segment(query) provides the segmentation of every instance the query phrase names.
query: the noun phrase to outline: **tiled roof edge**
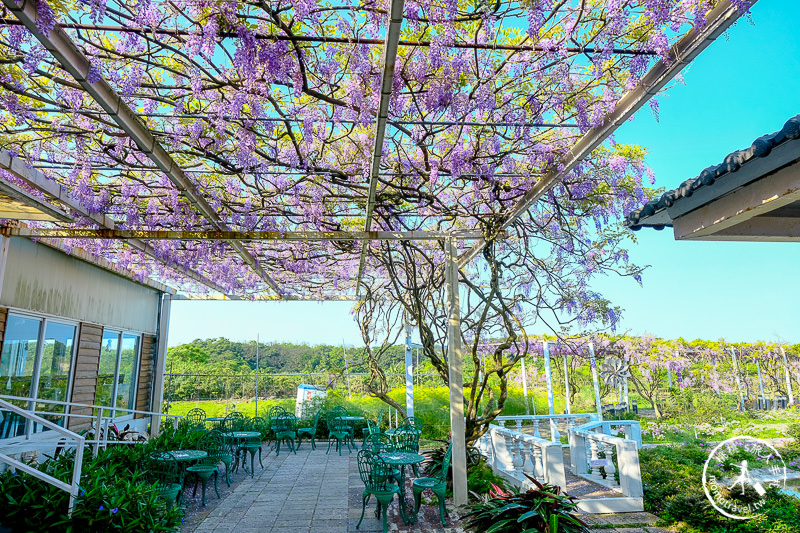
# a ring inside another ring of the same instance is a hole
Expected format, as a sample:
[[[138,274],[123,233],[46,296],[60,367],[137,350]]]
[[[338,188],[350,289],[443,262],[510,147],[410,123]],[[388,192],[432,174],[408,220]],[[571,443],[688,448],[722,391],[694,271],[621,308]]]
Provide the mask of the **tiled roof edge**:
[[[686,180],[677,188],[666,192],[659,198],[646,203],[643,207],[628,214],[625,219],[624,223],[629,229],[638,230],[643,226],[639,223],[643,219],[651,216],[660,210],[670,207],[678,200],[689,197],[700,188],[711,185],[722,176],[736,171],[744,164],[754,159],[768,156],[775,147],[788,141],[800,138],[800,113],[788,120],[780,130],[774,133],[762,136],[756,139],[749,148],[732,152],[725,157],[722,163],[705,169],[697,177]],[[655,229],[661,229],[665,226],[654,226]]]

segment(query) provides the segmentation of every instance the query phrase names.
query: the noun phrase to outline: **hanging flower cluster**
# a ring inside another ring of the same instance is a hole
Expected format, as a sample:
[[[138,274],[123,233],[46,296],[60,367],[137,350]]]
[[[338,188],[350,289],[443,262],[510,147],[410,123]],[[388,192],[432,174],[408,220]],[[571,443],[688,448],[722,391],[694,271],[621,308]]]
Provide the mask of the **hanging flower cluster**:
[[[107,82],[143,121],[228,228],[236,230],[363,230],[364,226],[389,0],[271,0],[257,3],[228,0],[136,0],[129,2],[102,0],[67,4],[37,0],[38,30],[48,36],[58,23],[90,61],[89,83]],[[704,27],[713,0],[648,0],[485,2],[408,0],[395,67],[372,229],[413,230],[483,228],[502,217],[545,173],[558,171],[562,160],[580,136],[598,125],[655,62],[670,62],[669,46],[693,25]],[[67,189],[90,213],[102,213],[127,229],[213,229],[212,224],[80,86],[23,26],[0,24],[0,143]],[[647,199],[643,151],[610,143],[597,149],[529,212],[530,222],[543,234],[555,262],[590,243],[583,235],[598,235],[611,222]],[[246,243],[245,247],[277,283],[301,295],[322,296],[353,290],[362,247],[346,243]],[[253,297],[270,289],[229,244],[219,243],[154,242],[162,266],[144,267],[149,255],[131,265],[168,283],[185,283],[184,275],[163,266],[164,261],[196,272],[235,293]],[[597,298],[581,281],[560,304],[585,322],[616,320],[615,311],[603,305],[582,306],[580,302]],[[627,256],[612,245],[592,253],[582,266],[590,272],[612,262],[627,263]],[[108,260],[124,262],[138,255],[122,244],[80,243]],[[563,209],[576,223],[565,236],[553,214]],[[380,261],[369,259],[368,267],[380,268]],[[4,21],[15,17],[2,8]]]

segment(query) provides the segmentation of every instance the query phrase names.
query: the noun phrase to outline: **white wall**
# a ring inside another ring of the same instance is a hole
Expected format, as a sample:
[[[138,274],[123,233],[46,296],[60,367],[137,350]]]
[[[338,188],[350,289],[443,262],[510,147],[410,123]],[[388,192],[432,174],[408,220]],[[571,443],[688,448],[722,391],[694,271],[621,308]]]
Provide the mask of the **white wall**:
[[[0,299],[0,305],[48,314],[66,318],[152,334],[156,332],[158,292],[94,266],[44,245],[22,238],[15,237],[10,240],[5,272]]]

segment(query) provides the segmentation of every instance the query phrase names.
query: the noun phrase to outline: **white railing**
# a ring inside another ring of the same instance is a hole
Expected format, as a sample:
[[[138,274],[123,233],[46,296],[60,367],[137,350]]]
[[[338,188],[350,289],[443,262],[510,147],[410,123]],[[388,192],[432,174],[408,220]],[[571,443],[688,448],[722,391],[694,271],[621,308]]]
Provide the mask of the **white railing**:
[[[37,423],[55,432],[63,438],[73,439],[75,442],[76,452],[73,459],[73,473],[71,485],[5,454],[0,453],[0,460],[17,470],[23,471],[56,487],[69,493],[68,513],[70,517],[74,509],[76,499],[79,495],[79,486],[82,468],[84,441],[83,437],[56,424],[0,399],[0,408],[6,411],[13,412],[23,417],[27,420]]]
[[[45,415],[53,417],[62,417],[66,427],[70,418],[80,418],[94,420],[93,426],[94,434],[94,439],[85,439],[85,444],[93,444],[93,456],[97,456],[99,448],[106,448],[109,442],[129,444],[135,444],[137,441],[122,441],[109,439],[110,431],[110,426],[134,420],[129,418],[119,420],[132,414],[138,414],[168,418],[172,418],[175,428],[182,416],[145,411],[80,403],[0,395],[0,400],[24,401],[31,405],[35,403],[53,404],[72,408],[97,410],[94,415],[71,413],[42,411],[38,410],[32,411],[23,410],[23,412],[38,415]],[[32,435],[41,434],[32,432],[32,422],[27,422],[23,441],[31,441],[26,449],[36,449],[41,447],[37,442],[39,438],[31,439]],[[0,439],[0,446],[16,445],[17,451],[24,451],[19,442],[19,438],[15,439]],[[117,411],[125,414],[116,415]],[[58,427],[62,426],[50,422]],[[105,412],[111,412],[107,416]]]
[[[494,471],[504,476],[514,483],[525,488],[532,485],[524,474],[530,475],[538,481],[566,488],[566,479],[561,442],[554,442],[531,435],[491,424],[485,434],[477,441],[476,445],[492,467]]]
[[[635,441],[638,449],[642,449],[642,439],[640,422],[635,420],[613,420],[609,421],[592,421],[577,427],[575,429],[613,436],[622,436],[624,433],[624,438]]]
[[[593,511],[585,507],[582,509],[592,512],[608,512],[639,511],[643,510],[643,489],[638,451],[640,444],[632,439],[609,435],[602,433],[605,429],[601,423],[593,423],[591,428],[582,427],[570,430],[570,454],[572,473],[621,493],[623,498],[603,498],[592,500],[596,507],[600,505],[601,509]]]
[[[501,427],[505,427],[507,422],[514,422],[516,426],[516,431],[523,432],[523,427],[534,427],[533,436],[541,438],[540,424],[545,423],[549,428],[550,440],[554,442],[560,442],[561,434],[559,427],[562,424],[566,433],[572,428],[588,422],[599,421],[599,416],[595,413],[579,413],[575,414],[533,415],[521,415],[499,416],[494,419]]]

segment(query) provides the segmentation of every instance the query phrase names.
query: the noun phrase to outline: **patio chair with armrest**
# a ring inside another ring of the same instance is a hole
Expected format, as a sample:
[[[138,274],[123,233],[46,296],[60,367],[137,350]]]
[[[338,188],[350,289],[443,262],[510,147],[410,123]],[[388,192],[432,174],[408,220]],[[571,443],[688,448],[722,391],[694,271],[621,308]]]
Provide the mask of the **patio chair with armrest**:
[[[338,416],[339,417],[345,417],[349,416],[348,410],[343,406],[335,406],[332,411],[334,413],[334,417]],[[346,427],[348,436],[355,447],[354,440],[354,429],[350,424],[346,423]]]
[[[196,495],[198,480],[202,486],[202,505],[206,506],[206,491],[208,482],[212,475],[214,476],[214,487],[217,497],[220,498],[217,486],[218,474],[218,465],[220,461],[215,452],[216,443],[211,440],[206,434],[199,444],[198,448],[208,453],[207,457],[201,459],[195,464],[186,468],[186,471],[195,474],[196,478],[193,496]]]
[[[393,434],[392,437],[395,449],[400,452],[419,453],[419,442],[420,434],[415,430],[402,428]],[[418,466],[416,464],[411,465],[415,476],[419,475],[418,470]]]
[[[336,448],[341,456],[341,446],[342,442],[346,443],[348,448],[348,452],[351,452],[349,443],[350,439],[349,426],[342,418],[332,411],[327,414],[327,423],[329,430],[328,440],[329,444],[325,454],[330,452],[331,445],[334,440],[336,441]]]
[[[208,447],[207,452],[210,456],[214,456],[225,465],[226,470],[225,475],[226,483],[230,488],[230,473],[234,459],[234,455],[221,431],[217,430],[211,430],[205,437]]]
[[[296,454],[295,441],[297,440],[296,417],[289,415],[284,415],[277,418],[274,425],[274,431],[276,442],[276,455],[279,455],[280,447],[281,442],[285,442],[289,447],[290,450]]]
[[[172,502],[180,505],[182,500],[182,492],[183,486],[180,468],[174,456],[169,451],[157,454],[151,455],[147,465],[147,477],[150,482],[155,485],[158,491],[158,497],[168,502]]]
[[[375,455],[386,452],[391,452],[396,451],[394,442],[391,437],[383,433],[375,433],[367,437],[363,449],[369,450]],[[402,477],[400,469],[389,466],[392,470],[392,478],[399,483]]]
[[[322,413],[322,410],[318,410],[314,417],[312,426],[305,428],[297,428],[296,432],[297,434],[297,448],[299,448],[302,442],[302,438],[305,436],[310,438],[311,442],[312,450],[316,449],[315,448],[315,438],[319,419]]]
[[[374,495],[378,501],[376,512],[376,518],[382,518],[382,524],[383,532],[386,533],[388,526],[387,521],[388,507],[396,493],[402,509],[403,503],[400,487],[390,481],[391,475],[391,468],[378,457],[369,450],[360,450],[357,455],[359,474],[364,485],[362,496],[362,513],[355,529],[359,529],[363,519],[365,510],[370,498]]]
[[[415,502],[414,521],[416,522],[417,516],[421,501],[421,495],[425,489],[431,489],[437,497],[442,525],[446,526],[446,518],[448,514],[445,503],[445,497],[447,486],[447,478],[450,465],[452,450],[452,445],[450,445],[444,457],[441,471],[438,477],[432,478],[418,478],[412,481],[412,488]]]
[[[370,435],[374,433],[381,433],[381,428],[382,420],[384,413],[385,409],[381,408],[378,415],[376,423],[374,423],[369,419],[367,419],[367,427],[362,428],[362,434],[363,438],[362,447],[366,442],[366,438]]]

